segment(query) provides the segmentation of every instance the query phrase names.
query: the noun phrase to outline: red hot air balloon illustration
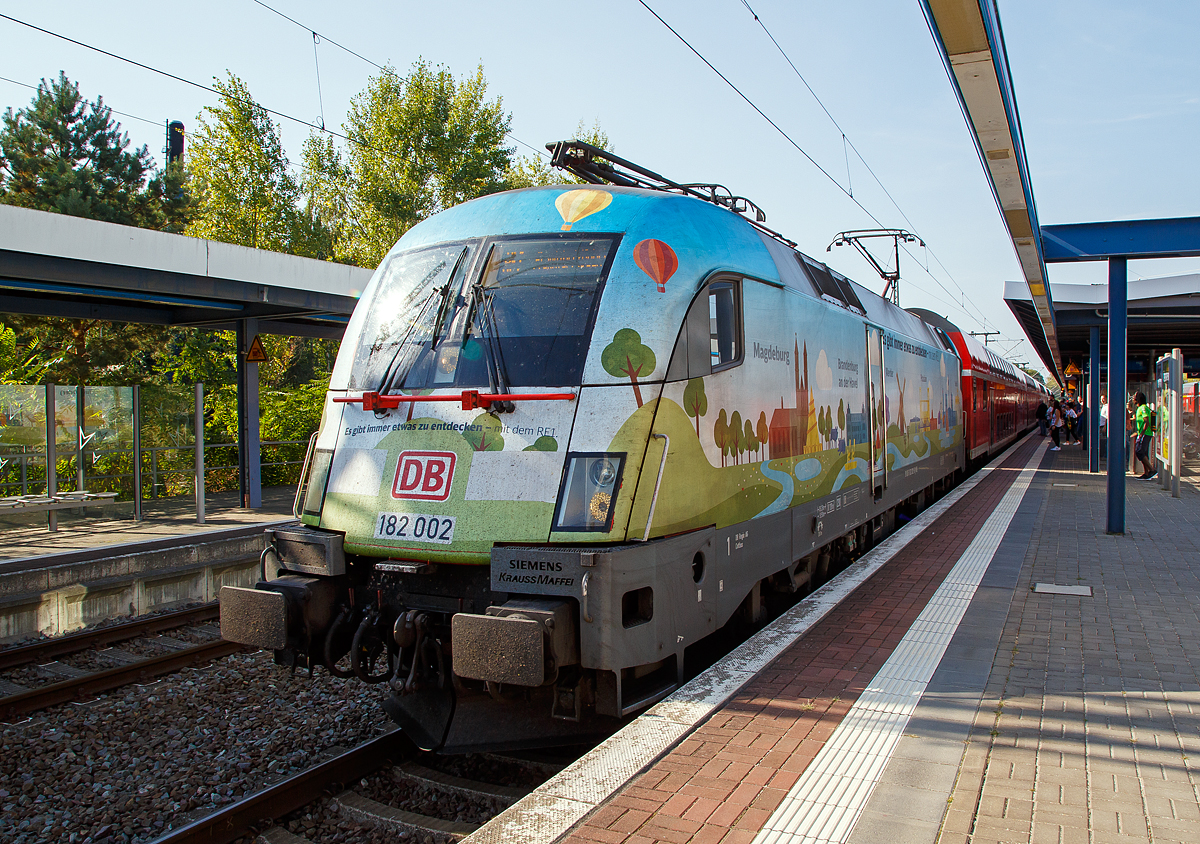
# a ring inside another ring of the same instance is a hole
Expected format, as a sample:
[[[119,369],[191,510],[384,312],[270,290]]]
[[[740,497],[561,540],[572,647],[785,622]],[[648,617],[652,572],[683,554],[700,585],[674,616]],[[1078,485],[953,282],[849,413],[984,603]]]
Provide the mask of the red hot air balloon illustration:
[[[678,268],[678,258],[670,246],[662,241],[654,239],[647,239],[638,243],[633,250],[633,256],[636,263],[656,284],[658,293],[665,293],[665,285]]]

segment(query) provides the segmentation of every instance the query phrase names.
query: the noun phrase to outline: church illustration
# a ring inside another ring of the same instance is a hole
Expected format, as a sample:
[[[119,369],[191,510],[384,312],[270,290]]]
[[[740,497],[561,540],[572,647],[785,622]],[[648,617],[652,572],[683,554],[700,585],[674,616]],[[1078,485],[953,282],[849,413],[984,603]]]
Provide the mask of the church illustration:
[[[784,406],[784,396],[780,400],[780,407],[774,410],[769,425],[769,459],[785,458],[821,451],[817,426],[817,411],[808,379],[807,345],[803,347],[803,375],[800,368],[801,354],[797,341],[793,358],[795,365],[795,405],[789,408]]]

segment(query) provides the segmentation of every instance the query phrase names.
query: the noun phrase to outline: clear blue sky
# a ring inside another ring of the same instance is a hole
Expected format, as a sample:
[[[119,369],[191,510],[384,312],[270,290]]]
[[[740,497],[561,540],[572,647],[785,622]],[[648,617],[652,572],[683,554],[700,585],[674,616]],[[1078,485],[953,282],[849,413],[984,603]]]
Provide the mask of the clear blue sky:
[[[635,0],[602,3],[523,2],[265,2],[374,61],[405,71],[419,56],[464,75],[482,63],[492,94],[503,97],[515,137],[532,146],[572,136],[578,121],[599,122],[620,154],[680,181],[718,181],[761,205],[771,225],[852,278],[880,291],[883,283],[850,247],[824,251],[837,231],[876,225],[849,197],[755,112]],[[740,0],[646,0],[660,14],[750,97],[840,184],[885,225],[913,229],[931,249],[902,257],[902,304],[935,309],[969,330],[997,327],[1005,336],[998,349],[1035,361],[1001,298],[1004,280],[1021,278],[1016,260],[927,25],[915,0],[846,0],[840,3],[748,0],[902,210],[893,205],[851,150],[848,159],[839,133]],[[1196,138],[1200,136],[1200,3],[1132,4],[1115,0],[1000,0],[1001,11],[1040,218],[1047,223],[1197,214]],[[248,0],[179,4],[120,2],[102,7],[72,0],[45,5],[4,1],[1,12],[201,83],[233,70],[265,106],[312,122],[320,114],[311,34]],[[157,124],[119,117],[136,145],[147,144],[160,162],[164,120],[181,118],[190,129],[212,95],[0,19],[0,76],[30,85],[65,70],[87,97]],[[318,46],[325,124],[339,127],[350,99],[376,69],[327,42]],[[1134,275],[1153,276],[1200,270],[1200,260],[1131,264]],[[1053,282],[1103,282],[1103,266],[1051,267]],[[281,120],[284,144],[295,161],[308,129]],[[25,106],[32,91],[0,80],[0,105]]]

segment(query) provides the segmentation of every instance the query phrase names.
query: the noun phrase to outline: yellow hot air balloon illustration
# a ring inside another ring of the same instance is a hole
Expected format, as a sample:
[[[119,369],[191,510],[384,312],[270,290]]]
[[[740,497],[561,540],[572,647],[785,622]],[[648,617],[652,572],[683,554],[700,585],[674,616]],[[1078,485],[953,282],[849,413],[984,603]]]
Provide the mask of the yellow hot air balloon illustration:
[[[555,205],[565,222],[561,228],[565,231],[569,231],[574,223],[607,207],[612,202],[612,194],[606,191],[594,189],[577,189],[562,193],[555,199]]]

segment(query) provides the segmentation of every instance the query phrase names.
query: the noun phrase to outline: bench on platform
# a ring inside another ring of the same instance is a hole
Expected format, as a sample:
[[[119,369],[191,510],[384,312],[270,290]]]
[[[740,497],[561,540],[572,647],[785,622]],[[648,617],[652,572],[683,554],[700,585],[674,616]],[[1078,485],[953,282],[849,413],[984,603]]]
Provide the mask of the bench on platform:
[[[66,509],[114,504],[117,496],[116,492],[96,492],[80,491],[76,492],[59,493],[53,496],[31,495],[0,497],[0,515],[11,513],[45,512]]]

